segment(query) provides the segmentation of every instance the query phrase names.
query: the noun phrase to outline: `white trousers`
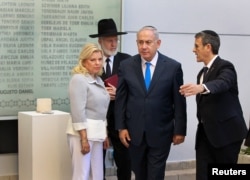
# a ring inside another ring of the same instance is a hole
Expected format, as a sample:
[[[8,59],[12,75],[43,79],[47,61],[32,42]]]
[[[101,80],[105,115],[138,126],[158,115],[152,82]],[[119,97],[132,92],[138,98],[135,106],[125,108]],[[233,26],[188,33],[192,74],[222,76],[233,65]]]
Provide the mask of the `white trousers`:
[[[81,152],[82,147],[81,146],[80,138],[79,136],[69,135],[68,133],[68,142],[71,154],[72,162],[72,169],[73,171],[72,180],[103,180],[104,176],[103,171],[103,142],[97,141],[88,141],[90,146],[90,152],[84,155]]]

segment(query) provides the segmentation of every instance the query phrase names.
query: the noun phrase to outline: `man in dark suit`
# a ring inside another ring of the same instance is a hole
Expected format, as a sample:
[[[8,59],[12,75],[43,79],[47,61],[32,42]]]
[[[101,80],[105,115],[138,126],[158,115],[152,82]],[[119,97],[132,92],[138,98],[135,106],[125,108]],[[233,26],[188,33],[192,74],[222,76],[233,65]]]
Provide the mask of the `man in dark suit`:
[[[190,83],[180,87],[180,93],[186,96],[196,95],[198,126],[196,137],[196,180],[208,180],[207,167],[209,163],[237,163],[238,157],[242,143],[247,133],[247,129],[242,110],[238,96],[237,74],[235,68],[231,62],[221,59],[218,55],[220,44],[220,38],[216,32],[209,30],[205,30],[195,34],[195,42],[193,52],[196,54],[197,62],[203,62],[208,72],[199,71],[197,78],[197,84]]]
[[[146,26],[137,32],[137,43],[139,54],[136,55],[122,62],[118,73],[119,79],[116,97],[115,108],[115,113],[116,127],[119,131],[120,139],[124,145],[128,147],[130,152],[131,158],[132,169],[135,174],[136,180],[163,180],[165,175],[165,168],[170,149],[172,143],[177,144],[184,142],[186,131],[186,99],[178,93],[179,86],[183,84],[183,73],[180,63],[158,52],[161,42],[159,38],[159,34],[156,28],[151,26]],[[144,75],[147,79],[148,74],[150,78],[148,82],[144,82]],[[147,69],[146,64],[150,63]]]
[[[93,38],[98,37],[98,41],[103,51],[104,55],[104,72],[101,77],[104,80],[108,78],[113,75],[117,74],[120,62],[130,57],[130,55],[123,53],[117,51],[119,42],[118,35],[128,34],[125,32],[118,32],[115,23],[113,19],[101,19],[98,23],[98,34],[89,35]],[[118,132],[115,128],[114,112],[114,108],[116,92],[116,87],[108,83],[107,89],[111,97],[111,99],[107,114],[107,118],[108,126],[107,125],[108,132],[108,136],[110,139],[114,150],[113,154],[116,166],[117,166],[117,176],[118,180],[131,180],[131,167],[130,158],[128,150],[121,142],[119,138]],[[106,152],[104,149],[104,175],[105,173],[105,156]],[[106,59],[110,59],[107,62]]]

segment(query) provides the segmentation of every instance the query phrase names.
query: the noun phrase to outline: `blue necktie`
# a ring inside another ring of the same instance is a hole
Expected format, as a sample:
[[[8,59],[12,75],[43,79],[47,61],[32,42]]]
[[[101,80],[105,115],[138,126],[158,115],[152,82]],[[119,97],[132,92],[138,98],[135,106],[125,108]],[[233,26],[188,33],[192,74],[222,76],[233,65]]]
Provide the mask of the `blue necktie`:
[[[148,90],[150,84],[151,78],[150,65],[152,64],[149,62],[144,63],[146,64],[145,77],[145,81],[146,89]]]

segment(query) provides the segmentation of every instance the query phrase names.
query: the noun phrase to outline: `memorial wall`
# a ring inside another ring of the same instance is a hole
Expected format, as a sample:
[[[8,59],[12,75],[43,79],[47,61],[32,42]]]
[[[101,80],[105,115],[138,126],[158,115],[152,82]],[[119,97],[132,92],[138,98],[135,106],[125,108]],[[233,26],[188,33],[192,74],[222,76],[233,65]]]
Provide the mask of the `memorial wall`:
[[[68,84],[71,74],[72,67],[76,65],[78,61],[78,55],[83,46],[87,42],[97,42],[97,39],[92,39],[87,35],[97,33],[97,24],[100,19],[105,18],[113,18],[119,29],[121,22],[121,0],[41,0],[37,1],[33,0],[0,0],[0,116],[16,116],[19,111],[31,111],[36,109],[36,98],[52,98],[52,108],[55,110],[69,111]]]

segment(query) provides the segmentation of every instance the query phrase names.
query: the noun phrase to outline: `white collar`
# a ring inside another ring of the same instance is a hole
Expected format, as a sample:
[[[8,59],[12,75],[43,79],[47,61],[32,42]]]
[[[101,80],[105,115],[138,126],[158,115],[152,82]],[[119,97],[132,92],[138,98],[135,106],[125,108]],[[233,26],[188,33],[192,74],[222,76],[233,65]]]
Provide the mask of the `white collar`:
[[[218,56],[219,55],[215,55],[212,60],[208,63],[206,67],[210,68],[215,60]]]

